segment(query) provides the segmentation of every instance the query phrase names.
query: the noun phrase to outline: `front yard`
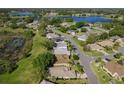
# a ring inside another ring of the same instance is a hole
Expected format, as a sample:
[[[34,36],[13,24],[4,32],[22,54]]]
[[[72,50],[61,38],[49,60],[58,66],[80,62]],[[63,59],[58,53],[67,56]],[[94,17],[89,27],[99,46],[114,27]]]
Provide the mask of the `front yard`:
[[[96,50],[92,51],[94,50],[90,51],[85,51],[86,54],[90,56],[102,56],[105,55],[101,52],[95,51]]]

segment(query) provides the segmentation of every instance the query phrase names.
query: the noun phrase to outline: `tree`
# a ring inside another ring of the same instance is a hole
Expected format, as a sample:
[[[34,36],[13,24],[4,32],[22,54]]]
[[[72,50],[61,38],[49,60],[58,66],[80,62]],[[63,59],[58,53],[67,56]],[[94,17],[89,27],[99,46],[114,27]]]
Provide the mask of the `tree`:
[[[14,62],[9,61],[5,60],[0,60],[0,74],[6,73],[10,73],[15,69],[17,68],[17,64]]]
[[[66,18],[66,20],[64,21],[69,22],[73,22],[73,18]]]
[[[81,28],[81,32],[86,32],[88,30],[85,28]]]
[[[25,30],[27,31],[24,31],[24,35],[25,37],[30,39],[34,34],[33,31],[29,30]]]
[[[124,26],[124,19],[121,23],[122,26]]]
[[[50,25],[57,25],[61,23],[62,23],[62,19],[60,18],[52,18],[51,22],[50,20]]]
[[[117,61],[118,64],[123,65],[124,65],[123,60],[121,60]]]
[[[73,59],[75,60],[79,60],[79,59],[78,55],[74,54],[73,55]]]
[[[114,29],[109,32],[109,36],[117,36],[115,35],[122,37],[124,37],[124,26],[116,26]]]
[[[90,51],[91,50],[90,47],[89,48],[86,44],[83,48],[84,51]]]
[[[41,43],[43,46],[49,50],[52,50],[55,45],[54,41],[53,41],[46,39],[45,41]]]
[[[78,29],[77,28],[75,25],[71,25],[69,29],[74,30]]]
[[[68,48],[70,52],[71,51],[73,50],[73,46],[70,44],[68,44]]]
[[[25,17],[24,20],[25,21],[28,23],[29,23],[33,22],[34,18],[32,17]]]
[[[75,24],[77,28],[79,28],[85,25],[87,23],[85,22],[78,22]]]
[[[124,82],[124,77],[122,79]]]
[[[116,53],[114,56],[114,57],[119,59],[122,55],[121,53]]]
[[[34,60],[33,65],[35,68],[36,70],[37,68],[37,74],[38,72],[40,76],[41,74],[41,79],[46,77],[46,73],[48,69],[48,67],[52,66],[54,62],[54,55],[50,52],[46,52],[41,54],[36,58]]]
[[[120,46],[119,43],[120,42],[115,42],[114,46],[112,46],[116,49]]]
[[[84,73],[83,66],[81,66],[78,62],[75,66],[75,71],[79,73]]]
[[[39,31],[38,31],[40,35],[45,36],[45,30],[47,26],[47,25],[43,19],[39,27],[38,28]]]
[[[99,36],[100,41],[101,40],[108,39],[109,38],[109,34],[105,32],[103,33]]]
[[[113,28],[113,24],[111,23],[104,23],[102,26],[102,28],[109,30],[112,28]]]
[[[14,29],[18,28],[17,24],[15,23],[17,22],[12,22],[10,26],[10,27]]]
[[[112,49],[112,47],[106,46],[105,45],[105,49],[109,51],[113,50]]]
[[[98,36],[97,36],[93,34],[89,36],[88,35],[88,39],[86,41],[87,44],[91,44],[96,42],[98,40]]]
[[[63,27],[59,27],[61,28],[59,30],[64,33],[68,32],[67,31],[67,28]]]
[[[96,62],[101,62],[102,58],[101,60],[101,57],[98,57],[96,60]]]

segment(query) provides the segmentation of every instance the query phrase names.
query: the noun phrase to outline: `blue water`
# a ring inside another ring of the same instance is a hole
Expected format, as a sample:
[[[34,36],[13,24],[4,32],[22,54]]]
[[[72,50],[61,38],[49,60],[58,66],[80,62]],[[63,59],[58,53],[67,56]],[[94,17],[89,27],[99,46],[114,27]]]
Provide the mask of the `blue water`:
[[[33,16],[33,13],[31,12],[14,12],[16,11],[12,12],[9,14],[12,16]]]
[[[111,22],[112,20],[105,17],[99,16],[91,16],[85,17],[71,16],[62,16],[60,17],[59,15],[59,18],[65,18],[63,19],[69,18],[73,18],[73,21],[77,22],[81,22],[82,21],[91,23],[102,22]]]

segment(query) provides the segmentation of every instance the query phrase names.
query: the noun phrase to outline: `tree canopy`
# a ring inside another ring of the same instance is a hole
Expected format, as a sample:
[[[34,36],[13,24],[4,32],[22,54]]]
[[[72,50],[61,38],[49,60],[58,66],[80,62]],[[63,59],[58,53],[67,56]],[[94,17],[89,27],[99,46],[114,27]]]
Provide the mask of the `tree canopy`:
[[[47,68],[53,65],[54,61],[54,55],[50,52],[46,52],[41,54],[35,59],[34,58],[33,66],[39,69],[37,69],[37,72],[40,72],[42,78],[45,78],[46,74],[47,71],[45,70],[49,69]]]
[[[75,24],[77,28],[79,28],[85,25],[87,23],[85,22],[78,22]]]

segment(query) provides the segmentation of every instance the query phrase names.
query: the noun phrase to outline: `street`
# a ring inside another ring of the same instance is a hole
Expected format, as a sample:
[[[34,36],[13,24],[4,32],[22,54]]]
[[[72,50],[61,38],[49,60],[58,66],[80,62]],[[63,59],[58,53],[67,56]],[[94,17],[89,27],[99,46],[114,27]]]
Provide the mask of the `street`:
[[[68,41],[70,41],[73,46],[77,49],[76,51],[79,55],[80,60],[80,64],[84,67],[85,72],[87,75],[89,83],[88,81],[88,83],[91,84],[98,84],[99,83],[96,76],[93,72],[90,65],[91,61],[95,60],[91,57],[89,57],[82,53],[77,45],[71,38],[69,35],[58,33],[60,34],[65,37]],[[58,32],[59,31],[55,31],[57,34]]]

